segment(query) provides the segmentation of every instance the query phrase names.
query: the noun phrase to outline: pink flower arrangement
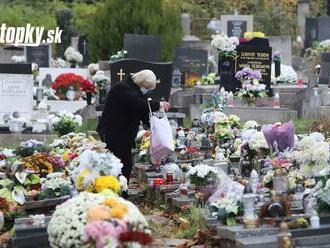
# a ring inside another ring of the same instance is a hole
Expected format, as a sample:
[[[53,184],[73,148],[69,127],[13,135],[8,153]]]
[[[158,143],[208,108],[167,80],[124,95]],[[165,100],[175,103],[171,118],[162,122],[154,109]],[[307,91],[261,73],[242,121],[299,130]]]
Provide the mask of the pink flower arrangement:
[[[106,244],[107,239],[115,239],[117,242],[120,235],[120,234],[127,231],[127,226],[125,222],[121,221],[110,222],[106,221],[94,221],[92,222],[87,224],[84,229],[87,240],[91,241],[95,241],[96,245],[96,248],[103,248]]]

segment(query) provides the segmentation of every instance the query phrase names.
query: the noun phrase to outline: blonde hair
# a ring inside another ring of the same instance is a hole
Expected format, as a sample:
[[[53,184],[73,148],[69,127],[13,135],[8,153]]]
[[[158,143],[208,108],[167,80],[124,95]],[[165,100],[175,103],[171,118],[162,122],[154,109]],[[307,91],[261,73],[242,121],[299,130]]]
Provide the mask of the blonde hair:
[[[156,88],[156,75],[150,70],[141,70],[140,72],[134,73],[131,74],[133,82],[139,86],[148,89],[152,89]]]

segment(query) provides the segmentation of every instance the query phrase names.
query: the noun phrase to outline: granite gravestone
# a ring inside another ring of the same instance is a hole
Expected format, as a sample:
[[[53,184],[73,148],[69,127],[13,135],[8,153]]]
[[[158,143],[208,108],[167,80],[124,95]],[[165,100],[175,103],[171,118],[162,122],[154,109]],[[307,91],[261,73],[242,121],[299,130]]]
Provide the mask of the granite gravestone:
[[[12,56],[24,56],[24,48],[20,47],[10,46],[0,46],[0,64],[5,63],[10,63],[12,64],[16,63],[12,60]]]
[[[39,67],[48,67],[50,66],[51,54],[51,46],[48,44],[43,44],[39,46],[26,46],[25,49],[25,54],[27,63],[34,63],[38,64]]]
[[[235,61],[235,72],[241,70],[245,67],[249,67],[254,70],[260,70],[262,75],[261,83],[266,84],[268,89],[270,88],[271,78],[271,71],[272,53],[272,49],[269,45],[268,39],[262,39],[258,38],[248,42],[242,43],[238,46],[237,51],[237,57]]]
[[[17,111],[23,116],[31,116],[33,109],[33,77],[32,73],[31,64],[0,64],[0,116],[6,114],[10,114]]]
[[[322,54],[321,55],[321,66],[320,79],[319,83],[322,84],[329,84],[330,76],[330,53],[324,53]]]
[[[253,32],[253,16],[251,15],[222,15],[221,18],[221,29],[223,33],[227,34],[228,37],[234,36],[238,38],[243,38],[245,32]]]
[[[278,52],[280,53],[281,61],[282,64],[291,66],[292,64],[292,50],[291,37],[289,36],[274,36],[270,37],[267,37],[269,41],[269,43],[272,48],[273,53],[275,54]]]
[[[172,84],[173,63],[171,62],[156,63],[148,62],[143,60],[131,59],[122,59],[111,63],[111,85],[114,85],[123,79],[131,73],[134,73],[145,69],[149,69],[153,71],[159,81],[155,90],[150,93],[150,97],[160,100],[162,98],[168,101],[170,95]]]
[[[180,69],[181,72],[191,72],[196,73],[200,76],[207,75],[208,71],[208,51],[206,50],[198,49],[182,48],[178,48],[176,51],[176,59],[174,63],[175,67]]]
[[[311,47],[314,41],[322,41],[328,39],[330,39],[330,17],[320,17],[316,18],[306,18],[305,37],[305,48]]]
[[[160,42],[160,37],[158,36],[147,35],[137,34],[125,34],[124,37],[124,48],[127,52],[127,57],[129,58],[146,60],[147,61],[156,62],[160,61],[160,49],[161,51]]]

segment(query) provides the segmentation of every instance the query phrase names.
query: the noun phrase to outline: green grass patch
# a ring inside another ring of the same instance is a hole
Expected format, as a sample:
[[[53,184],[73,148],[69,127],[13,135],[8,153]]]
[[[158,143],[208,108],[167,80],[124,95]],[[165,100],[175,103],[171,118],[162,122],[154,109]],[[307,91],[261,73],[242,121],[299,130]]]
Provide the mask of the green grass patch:
[[[312,120],[306,119],[298,119],[294,121],[295,127],[295,133],[298,134],[302,134],[310,132],[312,124]]]
[[[79,127],[77,131],[80,132],[87,133],[89,131],[96,131],[97,126],[98,124],[98,120],[96,119],[86,119],[82,121],[84,122],[83,123],[82,126]]]

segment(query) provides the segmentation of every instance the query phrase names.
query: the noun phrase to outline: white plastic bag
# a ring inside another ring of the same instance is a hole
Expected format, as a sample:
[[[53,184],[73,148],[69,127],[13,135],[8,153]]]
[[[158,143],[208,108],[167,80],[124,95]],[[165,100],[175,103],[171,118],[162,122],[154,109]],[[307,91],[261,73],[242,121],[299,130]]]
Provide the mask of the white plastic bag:
[[[153,161],[159,161],[169,153],[174,151],[174,143],[173,139],[172,130],[169,122],[166,115],[164,113],[164,117],[160,118],[157,117],[152,114],[150,106],[149,105],[150,114],[150,118],[151,140],[150,154],[152,162]]]

